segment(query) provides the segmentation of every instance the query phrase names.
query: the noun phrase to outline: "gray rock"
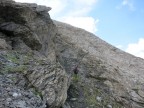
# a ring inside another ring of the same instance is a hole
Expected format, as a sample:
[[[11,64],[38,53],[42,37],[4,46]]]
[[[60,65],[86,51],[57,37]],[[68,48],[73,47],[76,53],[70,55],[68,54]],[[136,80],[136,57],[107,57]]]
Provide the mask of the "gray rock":
[[[10,36],[20,37],[22,41],[23,40],[24,41],[26,45],[27,45],[33,50],[40,50],[42,46],[36,34],[32,32],[29,28],[18,24],[16,24],[12,22],[8,22],[6,23],[2,23],[0,26],[1,31],[6,34],[10,33],[12,35]],[[13,42],[13,44],[16,44],[14,42]],[[11,40],[13,41],[15,40]],[[15,45],[13,45],[11,45],[13,46]]]
[[[132,95],[132,100],[136,102],[143,103],[144,103],[144,101],[135,91],[131,91],[133,92],[130,92],[131,97]]]
[[[111,105],[107,105],[107,108],[112,108],[112,106]]]
[[[56,21],[54,21],[58,29],[58,32],[56,40],[58,58],[60,62],[65,68],[67,73],[72,77],[73,77],[73,67],[78,66],[79,71],[78,75],[80,79],[79,79],[77,83],[75,83],[75,79],[68,83],[73,86],[72,89],[70,85],[70,87],[68,93],[68,97],[67,101],[71,106],[74,105],[74,103],[68,99],[72,97],[79,98],[77,99],[82,101],[81,102],[77,101],[78,102],[75,102],[75,107],[80,105],[80,108],[87,107],[88,107],[92,104],[93,104],[98,107],[103,107],[103,105],[108,106],[104,104],[107,103],[112,103],[110,104],[114,107],[120,106],[118,107],[124,107],[128,108],[130,107],[135,108],[139,107],[142,108],[143,106],[143,102],[144,100],[136,93],[129,93],[134,89],[141,90],[143,86],[144,78],[143,72],[144,68],[144,60],[136,57],[120,50],[102,40],[93,34],[79,28],[74,27],[67,24]],[[94,99],[98,96],[102,97],[103,101],[102,101],[99,106]],[[93,89],[93,94],[90,89],[89,88]],[[79,95],[75,95],[77,91]],[[122,104],[118,104],[118,102],[124,103]],[[82,102],[87,104],[81,104]],[[131,103],[131,99],[133,100]],[[104,101],[105,103],[102,102]]]
[[[45,98],[47,102],[52,108],[57,107],[60,105],[63,105],[67,97],[67,75],[66,75],[64,70],[63,69],[60,64],[48,64],[45,66],[46,65],[42,66],[38,66],[32,67],[34,68],[27,73],[27,77],[32,84],[33,85],[39,89],[41,92],[42,90],[42,94]]]
[[[9,49],[9,46],[4,39],[0,39],[0,49]]]
[[[97,96],[96,99],[97,101],[101,102],[102,101],[102,97]]]
[[[14,83],[13,80],[19,80],[17,79],[23,77],[23,80],[24,79],[24,76],[20,75],[12,74],[6,74],[4,75],[0,75],[0,94],[1,92],[0,97],[0,107],[3,108],[7,108],[11,107],[16,108],[14,107],[25,108],[45,108],[45,104],[40,97],[37,96],[31,91],[24,90],[24,86],[20,86],[20,85]],[[23,83],[26,83],[26,80],[24,80],[23,81]]]
[[[63,107],[64,108],[71,108],[69,104],[67,103],[65,103]]]
[[[39,12],[47,12],[51,10],[51,8],[49,7],[39,5],[36,7],[36,11]]]
[[[47,13],[51,8],[35,4],[17,3],[11,0],[0,0],[0,64],[0,107],[3,108],[15,107],[28,108],[58,108],[62,107],[67,108],[89,108],[93,107],[100,108],[109,107],[118,108],[143,108],[144,104],[143,93],[144,85],[143,87],[144,77],[143,73],[144,67],[144,60],[133,56],[122,51],[110,45],[96,36],[86,31],[79,28],[73,27],[67,24],[55,21],[52,21],[48,13]],[[76,68],[77,73],[73,72]]]
[[[12,96],[15,97],[21,96],[21,93],[16,93],[14,92]]]
[[[144,98],[144,91],[140,90],[138,90],[139,97],[140,96]]]
[[[76,99],[78,98],[72,98],[69,100],[74,101],[78,100]]]
[[[49,14],[47,12],[52,8],[33,4],[27,4],[17,3],[10,1],[6,1],[0,0],[0,14],[1,12],[0,20],[0,33],[5,35],[0,35],[1,41],[1,46],[5,48],[4,44],[7,45],[7,44],[11,46],[12,50],[0,51],[0,68],[1,66],[0,74],[2,74],[1,79],[4,75],[8,74],[8,76],[14,76],[17,72],[17,77],[11,78],[13,80],[8,79],[2,80],[8,82],[3,84],[3,85],[0,89],[2,92],[0,99],[0,105],[4,105],[2,107],[10,107],[33,108],[43,108],[45,107],[54,108],[63,106],[67,97],[68,81],[67,75],[64,69],[56,59],[55,49],[55,45],[54,41],[57,31],[57,29],[53,22],[50,18]],[[8,88],[9,92],[5,92]],[[12,82],[13,86],[10,86]],[[7,99],[7,102],[3,101]]]

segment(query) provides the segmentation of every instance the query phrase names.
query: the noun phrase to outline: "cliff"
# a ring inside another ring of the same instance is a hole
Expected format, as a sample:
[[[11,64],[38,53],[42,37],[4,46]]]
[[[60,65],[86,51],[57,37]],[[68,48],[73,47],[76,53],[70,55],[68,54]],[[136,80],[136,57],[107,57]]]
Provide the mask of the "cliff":
[[[36,4],[25,4],[17,3],[11,0],[0,0],[0,85],[0,108],[74,108],[144,108],[144,74],[143,76],[144,68],[144,60],[131,55],[118,49],[102,40],[96,36],[82,29],[74,27],[70,25],[56,21],[51,19],[48,13],[51,9],[50,7],[41,6]]]

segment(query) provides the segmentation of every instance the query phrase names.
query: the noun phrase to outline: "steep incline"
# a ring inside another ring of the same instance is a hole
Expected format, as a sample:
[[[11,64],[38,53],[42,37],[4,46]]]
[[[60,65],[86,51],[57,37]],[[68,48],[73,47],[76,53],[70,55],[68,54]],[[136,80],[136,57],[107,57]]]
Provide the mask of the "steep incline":
[[[143,108],[144,102],[144,60],[133,56],[116,48],[102,40],[96,36],[84,30],[70,26],[70,25],[55,21],[54,21],[58,28],[57,42],[57,46],[59,50],[60,55],[59,59],[60,61],[69,73],[72,72],[72,68],[76,67],[77,66],[74,66],[78,64],[79,70],[79,77],[82,77],[80,85],[82,85],[84,81],[85,82],[89,81],[89,83],[84,83],[85,87],[90,86],[90,89],[94,89],[93,85],[96,86],[102,90],[103,94],[108,90],[109,94],[118,102],[119,102],[123,103],[126,108]],[[98,104],[94,102],[93,102],[93,104]],[[116,106],[113,108],[117,108]],[[94,95],[94,93],[91,94]],[[84,98],[86,98],[85,95]],[[80,98],[82,97],[77,97]],[[101,107],[103,106],[98,106]]]

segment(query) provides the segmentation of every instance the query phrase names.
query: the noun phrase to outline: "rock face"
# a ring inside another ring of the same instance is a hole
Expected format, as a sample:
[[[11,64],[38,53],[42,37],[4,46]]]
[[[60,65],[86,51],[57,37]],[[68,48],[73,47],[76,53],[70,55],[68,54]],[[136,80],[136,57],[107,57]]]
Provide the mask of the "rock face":
[[[57,52],[59,55],[58,59],[65,69],[67,73],[71,78],[71,82],[69,82],[68,97],[66,102],[72,107],[70,108],[76,108],[78,105],[78,108],[135,108],[144,108],[144,102],[143,93],[139,93],[144,91],[144,74],[143,76],[144,68],[144,60],[140,58],[135,57],[116,48],[110,45],[92,34],[87,32],[84,30],[70,26],[70,25],[55,21],[54,21],[58,29],[58,33],[56,37]],[[78,66],[78,74],[74,75],[73,69],[77,68]]]
[[[43,6],[39,6],[35,4],[24,4],[16,3],[10,0],[8,1],[4,0],[0,0],[0,14],[1,12],[0,19],[0,83],[1,81],[0,90],[0,104],[2,108],[10,108],[8,107],[17,108],[46,108],[50,108],[61,107],[64,103],[67,97],[67,88],[68,90],[67,82],[68,78],[66,74],[64,69],[56,59],[55,49],[55,45],[54,41],[57,31],[56,27],[53,22],[50,18],[49,14],[47,13],[51,8]]]
[[[0,108],[143,108],[144,106],[144,60],[133,56],[122,51],[112,46],[90,33],[78,28],[73,27],[67,24],[56,21],[52,21],[48,13],[52,9],[49,7],[41,6],[34,4],[25,4],[17,3],[11,0],[0,0]]]

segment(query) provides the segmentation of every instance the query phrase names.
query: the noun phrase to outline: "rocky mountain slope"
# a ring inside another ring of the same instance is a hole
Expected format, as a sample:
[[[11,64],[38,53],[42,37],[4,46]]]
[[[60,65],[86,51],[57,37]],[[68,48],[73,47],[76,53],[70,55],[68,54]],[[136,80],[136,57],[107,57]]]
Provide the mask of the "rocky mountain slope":
[[[144,60],[133,56],[118,49],[107,43],[96,36],[82,29],[71,26],[67,24],[52,20],[47,12],[52,8],[33,4],[25,4],[17,3],[11,0],[0,0],[0,108],[144,108]]]

